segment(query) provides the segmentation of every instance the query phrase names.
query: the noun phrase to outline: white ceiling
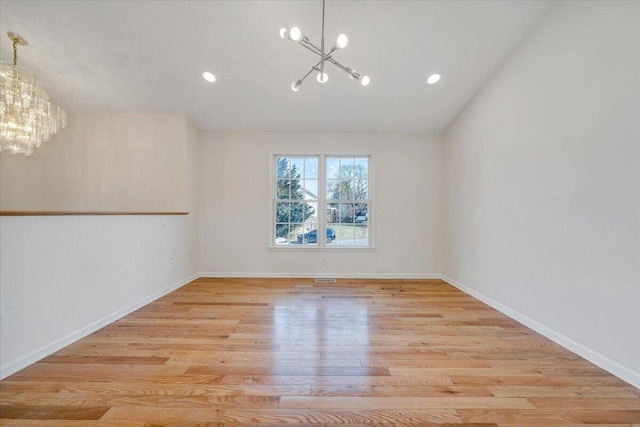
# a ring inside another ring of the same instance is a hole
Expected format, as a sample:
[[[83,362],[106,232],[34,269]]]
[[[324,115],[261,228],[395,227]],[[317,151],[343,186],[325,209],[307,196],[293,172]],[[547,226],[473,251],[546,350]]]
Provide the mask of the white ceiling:
[[[442,132],[550,7],[551,1],[327,1],[325,23],[326,43],[333,45],[338,34],[345,32],[349,37],[349,45],[334,57],[343,64],[371,77],[371,85],[363,87],[333,65],[327,65],[328,83],[321,85],[310,75],[297,93],[289,85],[304,75],[318,59],[314,54],[279,37],[280,28],[298,25],[316,46],[320,44],[322,1],[302,1],[23,1],[1,0],[0,5],[1,32],[14,31],[29,40],[29,46],[19,48],[19,64],[37,74],[54,102],[71,112],[162,112],[185,113],[203,130],[352,131],[403,131]],[[0,44],[2,61],[11,61],[11,40],[3,33]],[[215,84],[206,83],[200,74],[207,69],[218,77]],[[426,77],[435,72],[442,74],[440,84],[426,85]]]

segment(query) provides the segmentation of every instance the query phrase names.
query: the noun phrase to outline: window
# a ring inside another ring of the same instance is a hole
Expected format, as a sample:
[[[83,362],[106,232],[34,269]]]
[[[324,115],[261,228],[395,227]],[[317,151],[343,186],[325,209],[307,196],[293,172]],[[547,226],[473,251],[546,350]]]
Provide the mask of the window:
[[[305,155],[299,156],[275,155],[273,162],[274,173],[273,192],[273,223],[272,244],[280,247],[315,248],[348,247],[371,247],[370,230],[370,156],[320,155]]]

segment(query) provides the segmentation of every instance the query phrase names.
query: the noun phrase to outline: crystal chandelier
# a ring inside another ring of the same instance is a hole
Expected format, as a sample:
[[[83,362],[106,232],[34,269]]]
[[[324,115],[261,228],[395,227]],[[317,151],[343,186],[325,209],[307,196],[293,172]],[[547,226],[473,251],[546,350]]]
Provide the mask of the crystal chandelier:
[[[348,37],[344,34],[340,34],[337,39],[336,45],[332,47],[330,51],[325,54],[324,22],[325,10],[325,0],[323,0],[322,17],[322,31],[321,46],[318,47],[309,41],[308,37],[304,36],[299,28],[294,26],[289,30],[283,27],[280,31],[280,36],[298,44],[319,56],[320,60],[316,65],[312,66],[310,71],[297,81],[293,83],[291,87],[293,91],[298,91],[303,81],[314,71],[318,71],[317,80],[321,83],[328,81],[328,76],[324,71],[324,66],[325,62],[332,63],[347,73],[350,78],[360,81],[363,86],[367,86],[370,81],[368,76],[362,76],[354,70],[341,64],[333,58],[333,54],[337,51],[346,47],[348,43]]]
[[[49,102],[47,92],[41,88],[39,80],[36,75],[17,66],[17,45],[28,45],[27,41],[19,35],[12,32],[7,32],[13,43],[13,65],[0,62],[0,152],[5,150],[11,153],[29,155],[53,134],[66,126],[66,114],[63,109]]]

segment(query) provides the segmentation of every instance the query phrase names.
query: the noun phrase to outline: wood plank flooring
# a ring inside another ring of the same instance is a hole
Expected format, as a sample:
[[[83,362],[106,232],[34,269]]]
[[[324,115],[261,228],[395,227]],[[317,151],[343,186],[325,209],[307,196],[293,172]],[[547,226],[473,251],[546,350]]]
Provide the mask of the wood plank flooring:
[[[0,426],[112,426],[116,427],[187,426],[365,426],[473,426],[477,427],[578,426],[640,426],[640,390],[639,390],[440,280],[340,280],[336,283],[318,284],[309,279],[199,279],[0,382]]]

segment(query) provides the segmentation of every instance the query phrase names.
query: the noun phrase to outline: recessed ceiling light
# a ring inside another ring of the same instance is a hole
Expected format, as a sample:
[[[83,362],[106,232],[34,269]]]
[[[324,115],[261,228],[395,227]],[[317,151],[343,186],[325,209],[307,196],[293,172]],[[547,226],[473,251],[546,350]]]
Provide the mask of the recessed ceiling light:
[[[204,72],[202,75],[205,80],[212,83],[216,81],[216,78],[212,73],[208,72]]]
[[[441,78],[440,74],[432,74],[432,75],[428,77],[427,82],[429,84],[433,84],[437,83],[440,79]]]

